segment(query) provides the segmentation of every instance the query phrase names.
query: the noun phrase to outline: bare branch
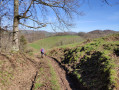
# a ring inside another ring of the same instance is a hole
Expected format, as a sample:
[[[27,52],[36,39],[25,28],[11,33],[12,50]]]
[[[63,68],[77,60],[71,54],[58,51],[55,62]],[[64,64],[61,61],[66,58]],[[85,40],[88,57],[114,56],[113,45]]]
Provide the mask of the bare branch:
[[[36,27],[30,26],[22,23],[18,23],[26,27],[31,28],[37,29],[40,28],[47,26],[44,24],[40,26]]]
[[[60,6],[61,1],[57,2],[59,1],[55,1],[54,3],[47,3],[41,0],[36,1],[37,3],[35,4],[40,4],[51,7],[57,7],[62,8],[62,6]],[[51,2],[51,1],[50,0],[50,2]],[[65,5],[65,4],[64,3],[64,5]]]
[[[103,0],[109,5],[110,5],[107,0]]]
[[[32,5],[34,0],[31,0],[31,2],[29,6],[25,12],[24,11],[23,16],[21,15],[19,16],[20,20],[22,18],[27,18],[31,16],[26,16],[26,15],[31,7],[31,5]]]

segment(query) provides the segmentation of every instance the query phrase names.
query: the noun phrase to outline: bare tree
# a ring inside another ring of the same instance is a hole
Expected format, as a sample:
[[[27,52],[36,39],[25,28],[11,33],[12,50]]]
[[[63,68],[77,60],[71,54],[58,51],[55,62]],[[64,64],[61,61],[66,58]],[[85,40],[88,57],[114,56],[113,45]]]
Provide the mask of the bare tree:
[[[67,27],[73,25],[71,24],[69,19],[72,19],[75,13],[76,14],[80,14],[78,10],[79,10],[80,5],[83,0],[1,0],[2,2],[9,1],[14,3],[14,8],[13,25],[13,49],[14,51],[18,51],[19,49],[18,37],[19,31],[19,24],[21,28],[21,25],[26,27],[38,29],[39,28],[45,27],[49,25],[55,30],[56,27],[63,30],[65,28],[69,28]],[[100,1],[106,1],[104,2],[108,3],[107,0],[102,0]],[[55,20],[59,22],[57,24],[55,21]],[[1,1],[0,4],[1,6]],[[33,22],[35,23],[30,23]],[[12,8],[12,5],[11,6]],[[52,20],[49,20],[50,19]]]
[[[79,1],[81,0],[25,0],[27,1],[23,0],[14,0],[14,16],[13,33],[13,49],[14,51],[18,51],[19,50],[18,37],[18,25],[20,24],[27,27],[32,28],[36,28],[35,29],[44,27],[48,24],[52,24],[52,22],[49,22],[47,17],[50,16],[54,15],[55,14],[56,18],[60,24],[59,23],[60,27],[58,28],[64,27],[72,25],[66,22],[69,22],[64,18],[67,16],[71,18],[72,18],[72,12],[78,14],[80,13],[78,13],[79,3],[80,5]],[[37,24],[36,27],[34,26],[28,25],[27,23],[23,23],[27,21],[32,21],[36,23]],[[50,15],[46,14],[49,12]],[[39,15],[41,17],[36,17]],[[53,12],[54,14],[52,14]],[[39,13],[41,14],[38,14]]]
[[[18,36],[18,30],[19,20],[19,16],[18,18],[19,14],[19,0],[14,0],[14,16],[13,29],[13,49],[14,51],[18,51],[19,49]]]

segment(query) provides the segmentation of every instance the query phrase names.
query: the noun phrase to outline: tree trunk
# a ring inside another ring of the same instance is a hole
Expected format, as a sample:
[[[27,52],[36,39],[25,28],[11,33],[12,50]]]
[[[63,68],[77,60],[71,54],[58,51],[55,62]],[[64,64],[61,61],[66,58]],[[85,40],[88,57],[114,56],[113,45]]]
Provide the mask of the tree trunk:
[[[14,16],[13,29],[13,51],[18,51],[19,49],[18,35],[19,31],[18,29],[19,21],[18,17],[19,13],[18,14],[19,10],[19,0],[14,0]]]

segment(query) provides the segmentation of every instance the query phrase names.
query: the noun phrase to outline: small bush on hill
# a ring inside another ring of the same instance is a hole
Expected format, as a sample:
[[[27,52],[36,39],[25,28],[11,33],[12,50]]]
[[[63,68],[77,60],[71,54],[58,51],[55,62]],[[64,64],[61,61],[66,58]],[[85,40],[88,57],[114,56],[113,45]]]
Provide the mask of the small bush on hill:
[[[26,49],[27,42],[24,36],[22,35],[20,38],[20,50],[24,52]]]

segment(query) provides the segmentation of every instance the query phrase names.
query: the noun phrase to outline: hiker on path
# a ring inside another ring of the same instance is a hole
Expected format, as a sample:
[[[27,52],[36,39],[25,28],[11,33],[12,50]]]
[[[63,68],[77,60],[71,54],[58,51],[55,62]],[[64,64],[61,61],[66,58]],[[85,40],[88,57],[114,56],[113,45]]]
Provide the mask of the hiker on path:
[[[41,58],[45,57],[44,56],[44,50],[45,49],[41,48]]]

